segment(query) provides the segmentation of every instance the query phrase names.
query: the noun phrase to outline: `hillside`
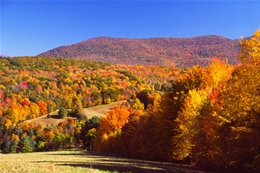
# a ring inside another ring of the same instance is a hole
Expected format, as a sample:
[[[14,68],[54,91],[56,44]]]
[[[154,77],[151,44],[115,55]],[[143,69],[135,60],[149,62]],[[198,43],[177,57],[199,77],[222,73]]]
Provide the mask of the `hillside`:
[[[167,90],[170,86],[169,81],[175,79],[177,74],[179,73],[177,69],[173,68],[145,66],[147,67],[91,62],[81,60],[35,57],[18,57],[8,58],[0,57],[0,118],[4,117],[14,125],[19,122],[36,118],[54,111],[62,107],[75,110],[77,107],[84,108],[105,104],[127,99],[144,89],[151,88],[161,91]]]
[[[214,56],[224,59],[228,58],[230,63],[236,63],[236,59],[239,49],[238,40],[233,40],[214,35],[209,36],[203,36],[188,38],[160,38],[138,39],[122,38],[100,37],[95,38],[67,46],[63,46],[50,50],[39,55],[39,56],[73,58],[105,62],[110,62],[122,64],[158,65],[168,66],[171,65],[175,65],[181,67],[189,67],[196,64],[204,66],[209,64]]]

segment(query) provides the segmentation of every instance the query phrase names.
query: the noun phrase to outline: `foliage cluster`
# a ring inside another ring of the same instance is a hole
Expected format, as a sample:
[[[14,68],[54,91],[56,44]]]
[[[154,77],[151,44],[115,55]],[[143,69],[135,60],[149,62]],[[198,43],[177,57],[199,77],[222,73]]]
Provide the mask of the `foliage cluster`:
[[[101,118],[99,127],[96,132],[97,136],[94,143],[95,149],[99,151],[106,151],[119,153],[134,158],[190,163],[205,167],[219,171],[232,172],[260,172],[260,116],[260,87],[260,49],[259,45],[260,41],[260,30],[257,30],[252,38],[240,40],[241,48],[239,58],[242,63],[236,66],[229,65],[215,58],[210,66],[203,68],[195,66],[186,70],[185,72],[172,81],[172,91],[158,96],[154,99],[154,103],[149,105],[145,112],[140,106],[140,109],[130,109],[123,106],[107,113],[106,117]]]
[[[116,101],[129,99],[141,90],[145,89],[165,91],[170,89],[170,83],[165,82],[175,78],[178,71],[174,68],[159,67],[151,66],[147,67],[137,66],[117,65],[105,63],[90,62],[81,60],[51,58],[37,57],[17,57],[9,58],[1,57],[0,60],[0,147],[2,151],[6,153],[13,152],[29,152],[33,151],[58,149],[71,146],[78,146],[88,142],[81,141],[81,138],[85,140],[85,137],[80,136],[84,124],[86,118],[81,112],[82,108],[111,103]],[[48,117],[55,117],[51,115],[54,110],[58,112],[57,118],[64,118],[68,116],[75,117],[70,121],[62,123],[58,126],[50,125],[47,127],[41,127],[37,124],[29,124],[29,132],[22,128],[27,120],[33,119],[40,116],[48,114]],[[74,124],[69,126],[71,131],[67,134],[64,134],[67,128],[66,123]],[[35,132],[38,126],[41,132]],[[43,134],[49,134],[49,136],[42,137]]]
[[[175,73],[179,73],[176,69],[163,67],[146,67],[138,66],[116,65],[105,63],[100,63],[77,60],[69,59],[64,59],[37,57],[21,57],[7,58],[1,57],[0,60],[1,67],[0,72],[0,116],[7,120],[10,120],[14,126],[19,122],[37,117],[61,109],[59,108],[71,109],[75,112],[79,112],[81,108],[110,103],[116,101],[128,99],[133,95],[146,88],[154,90],[164,91],[170,88],[169,80],[175,78]]]

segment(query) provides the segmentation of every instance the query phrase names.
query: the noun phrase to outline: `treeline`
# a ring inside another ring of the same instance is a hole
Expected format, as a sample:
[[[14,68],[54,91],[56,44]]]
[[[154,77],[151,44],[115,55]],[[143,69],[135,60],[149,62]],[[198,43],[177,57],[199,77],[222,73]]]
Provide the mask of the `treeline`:
[[[135,103],[135,107],[130,109],[124,106],[119,107],[107,113],[106,116],[100,119],[100,126],[96,129],[96,137],[94,141],[94,149],[98,151],[106,151],[118,153],[134,158],[187,163],[193,164],[221,172],[260,172],[260,166],[260,91],[260,29],[250,39],[244,40],[240,40],[241,50],[238,58],[242,64],[235,66],[231,66],[217,59],[213,61],[212,65],[204,68],[194,66],[183,73],[179,75],[177,79],[172,81],[172,91],[155,97],[153,104],[148,105],[146,111],[142,105]]]
[[[71,118],[67,121],[62,122],[57,125],[48,125],[45,127],[39,124],[30,123],[24,122],[25,123],[20,123],[13,127],[12,125],[8,126],[2,125],[5,123],[2,118],[0,122],[1,130],[0,128],[1,140],[1,151],[4,153],[17,153],[22,152],[45,151],[50,151],[75,147],[78,147],[80,144],[79,138],[82,126],[83,126],[85,121],[81,121]]]
[[[93,143],[95,138],[97,137],[96,130],[100,125],[100,117],[95,116],[90,119],[86,117],[82,118],[81,116],[70,116],[65,119],[57,125],[49,124],[46,127],[38,123],[28,123],[27,121],[14,124],[3,117],[0,118],[0,130],[1,140],[0,151],[3,153],[17,153],[24,152],[47,151],[51,151],[65,149],[77,148],[81,148],[89,150],[93,150]],[[122,119],[124,115],[123,113],[127,113],[127,115],[129,110],[134,110],[141,105],[142,109],[144,108],[142,103],[140,102],[138,98],[130,99],[122,105],[118,104],[117,106],[107,113],[117,117],[118,119]],[[58,113],[59,118],[64,118],[69,114],[65,108],[61,108]],[[150,91],[149,99],[154,99],[157,93]],[[125,111],[122,111],[122,108],[125,108]],[[151,98],[151,92],[153,96]],[[113,122],[117,124],[119,122]],[[109,123],[108,126],[112,126]]]

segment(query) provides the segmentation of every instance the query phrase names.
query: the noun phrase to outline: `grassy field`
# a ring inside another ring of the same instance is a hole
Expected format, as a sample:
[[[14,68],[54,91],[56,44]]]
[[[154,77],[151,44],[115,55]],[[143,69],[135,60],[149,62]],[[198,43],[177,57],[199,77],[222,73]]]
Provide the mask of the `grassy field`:
[[[104,105],[94,106],[95,107],[84,108],[82,113],[88,117],[89,119],[93,117],[93,116],[97,116],[99,117],[103,115],[105,115],[106,112],[110,110],[118,104],[126,102],[125,99],[124,101],[120,101]]]
[[[110,104],[102,105],[86,108],[83,109],[82,113],[88,117],[89,119],[93,117],[93,116],[97,116],[99,117],[103,115],[112,108],[116,106],[117,104],[125,102],[126,101],[118,101],[120,102],[115,102]],[[70,117],[65,118],[63,119],[51,118],[47,118],[47,115],[45,115],[29,120],[25,121],[29,123],[31,122],[45,126],[48,124],[58,125],[59,123],[64,121],[70,118]],[[50,113],[50,115],[57,115],[58,113],[58,111],[57,111]]]
[[[181,165],[177,165],[169,163],[158,162],[139,160],[131,159],[120,157],[114,154],[106,153],[93,152],[71,151],[58,151],[56,152],[44,152],[30,153],[8,154],[0,154],[0,172],[3,173],[89,173],[112,172],[116,173],[126,172],[139,173],[172,172],[185,173],[189,172],[200,173],[205,173],[205,171],[200,170],[190,166]]]
[[[77,151],[72,152],[68,151],[64,151],[60,152],[45,152],[31,153],[9,154],[4,154],[0,155],[0,172],[3,173],[45,173],[56,172],[63,173],[61,172],[68,173],[73,172],[77,173],[96,172],[101,172],[97,170],[89,168],[68,166],[65,164],[80,163],[81,163],[89,159],[86,159],[82,157],[80,157],[80,152],[75,152]]]

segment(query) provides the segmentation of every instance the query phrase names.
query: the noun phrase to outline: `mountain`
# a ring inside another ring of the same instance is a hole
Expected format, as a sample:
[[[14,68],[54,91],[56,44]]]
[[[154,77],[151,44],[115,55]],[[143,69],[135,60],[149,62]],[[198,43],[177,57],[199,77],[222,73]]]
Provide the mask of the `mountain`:
[[[70,45],[58,47],[43,53],[37,56],[68,58],[74,58],[81,59],[104,62],[110,62],[124,64],[156,65],[160,65],[164,66],[175,65],[181,67],[188,67],[197,64],[203,66],[208,65],[211,61],[213,57],[218,57],[221,59],[228,59],[230,63],[236,63],[236,59],[238,54],[239,48],[238,40],[233,40],[219,36],[213,35],[203,36],[188,38],[158,38],[138,39],[122,38],[100,37],[89,39],[85,41]]]

